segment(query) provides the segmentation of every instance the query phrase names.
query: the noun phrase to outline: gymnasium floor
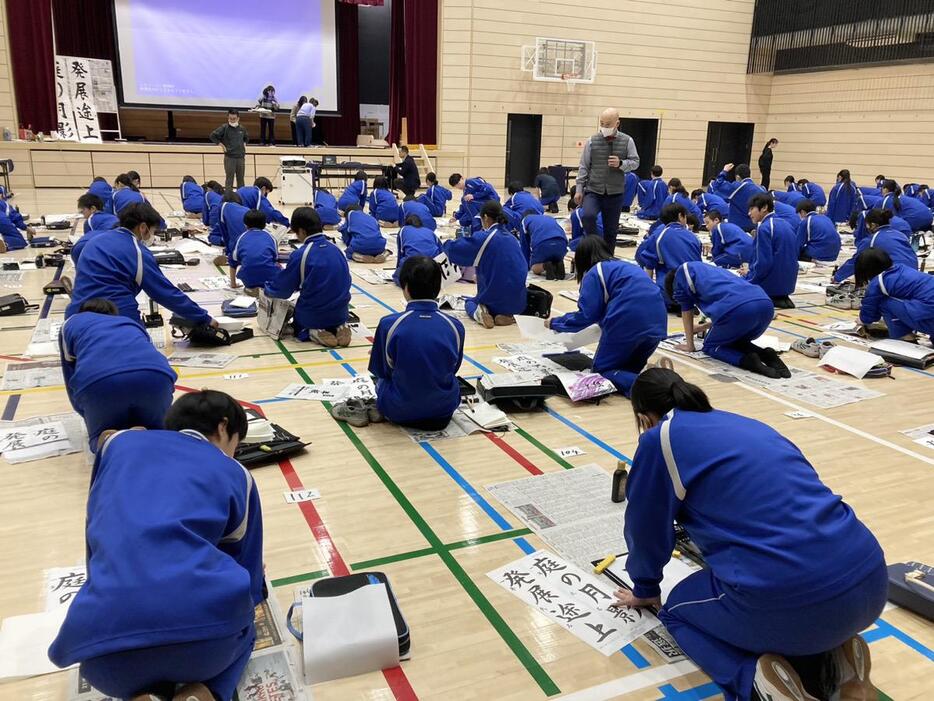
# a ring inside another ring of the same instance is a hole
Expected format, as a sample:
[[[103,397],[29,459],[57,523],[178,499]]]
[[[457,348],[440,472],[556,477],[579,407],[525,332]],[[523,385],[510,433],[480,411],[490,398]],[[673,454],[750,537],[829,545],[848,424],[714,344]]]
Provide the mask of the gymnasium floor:
[[[386,571],[412,631],[413,657],[399,669],[316,685],[308,689],[317,701],[440,699],[678,699],[720,698],[719,690],[689,664],[667,665],[644,641],[606,658],[499,587],[485,574],[544,544],[483,489],[485,485],[596,463],[609,472],[635,452],[637,433],[628,401],[616,396],[595,407],[553,397],[546,413],[514,415],[517,431],[420,444],[387,423],[358,429],[334,422],[321,402],[274,400],[286,385],[365,373],[370,346],[361,342],[337,352],[260,335],[227,350],[240,357],[221,371],[179,368],[178,388],[217,388],[258,406],[276,423],[312,442],[306,453],[284,463],[252,470],[263,499],[267,573],[283,611],[288,609],[297,588],[317,577],[366,569]],[[890,379],[847,382],[884,392],[884,396],[824,411],[745,384],[719,382],[694,360],[674,355],[675,369],[707,391],[715,406],[767,422],[799,445],[831,488],[844,496],[881,541],[889,562],[934,562],[931,498],[934,493],[934,453],[898,432],[933,422],[934,373],[898,368]],[[43,610],[43,571],[78,564],[84,559],[84,507],[90,467],[84,454],[16,465],[1,464],[4,488],[0,494],[0,618]],[[900,700],[930,698],[934,659],[934,627],[902,609],[890,608],[867,634],[873,656],[873,682],[890,698]],[[771,332],[785,341],[826,334],[820,326],[857,314],[823,306],[823,294],[797,295],[798,309],[779,312]],[[1,392],[2,419],[11,420],[71,411],[63,386]],[[502,370],[491,359],[501,354],[496,343],[521,341],[516,327],[486,331],[469,321],[463,377]],[[353,308],[371,330],[383,314],[403,307],[401,291],[390,285],[369,285],[354,275]],[[1,700],[65,700],[68,672],[0,685]],[[21,360],[38,315],[0,318],[0,355],[11,365]],[[20,191],[14,203],[33,215],[74,211],[78,190]],[[55,269],[25,272],[20,289],[1,289],[0,294],[21,293],[34,302],[43,302],[42,288]],[[556,292],[577,287],[570,281],[542,283],[555,293],[554,314],[572,310],[575,304]],[[176,190],[146,193],[158,210],[181,209]],[[319,500],[287,504],[282,493],[301,488],[320,490]],[[42,314],[60,320],[67,300],[59,296],[42,306]],[[790,366],[816,371],[816,361],[790,352],[783,357]],[[562,460],[552,451],[572,445],[586,454]],[[785,415],[801,408],[813,417],[796,420]],[[202,263],[202,276],[222,274]],[[680,320],[670,316],[671,332],[680,331]]]

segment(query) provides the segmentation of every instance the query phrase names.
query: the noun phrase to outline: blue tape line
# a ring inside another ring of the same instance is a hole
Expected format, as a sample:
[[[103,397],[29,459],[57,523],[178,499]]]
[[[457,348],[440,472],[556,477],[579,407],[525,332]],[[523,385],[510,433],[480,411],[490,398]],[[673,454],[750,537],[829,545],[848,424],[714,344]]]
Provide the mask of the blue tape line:
[[[341,363],[341,365],[352,377],[356,377],[358,374],[356,370],[348,363]],[[343,360],[343,358],[336,350],[331,350],[330,353],[332,357],[338,360]]]
[[[265,404],[282,402],[289,401],[293,400],[289,398],[278,397],[272,398],[253,401],[250,403],[257,404]]]
[[[893,637],[919,653],[930,661],[934,662],[934,652],[923,644],[889,623],[880,618],[876,622],[877,628],[862,635],[866,641],[870,642],[887,637]]]
[[[2,414],[2,421],[11,421],[14,419],[21,397],[18,393],[14,395],[9,395]]]
[[[622,453],[589,432],[569,419],[551,409],[546,406],[546,412],[575,431],[618,459],[632,465],[631,458]]]
[[[644,669],[650,667],[651,664],[631,643],[620,650],[629,660],[633,665],[639,669]]]
[[[679,691],[669,684],[659,687],[663,701],[684,701],[706,699],[716,696],[723,696],[723,690],[716,684],[711,681],[703,685],[682,691]]]

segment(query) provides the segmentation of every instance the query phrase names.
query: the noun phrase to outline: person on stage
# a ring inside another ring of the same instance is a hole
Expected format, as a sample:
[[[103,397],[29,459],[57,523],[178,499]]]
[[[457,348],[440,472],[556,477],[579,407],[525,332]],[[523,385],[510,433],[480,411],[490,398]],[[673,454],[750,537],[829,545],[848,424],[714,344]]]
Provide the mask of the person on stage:
[[[276,146],[275,130],[276,112],[279,108],[279,104],[276,98],[275,87],[270,84],[264,88],[262,96],[258,101],[257,106],[269,110],[269,113],[260,113],[260,137],[262,145]]]
[[[235,177],[238,188],[245,187],[245,149],[249,139],[247,131],[240,123],[239,109],[228,109],[227,123],[214,130],[210,136],[211,143],[220,145],[224,153],[225,187],[227,191],[232,190]]]

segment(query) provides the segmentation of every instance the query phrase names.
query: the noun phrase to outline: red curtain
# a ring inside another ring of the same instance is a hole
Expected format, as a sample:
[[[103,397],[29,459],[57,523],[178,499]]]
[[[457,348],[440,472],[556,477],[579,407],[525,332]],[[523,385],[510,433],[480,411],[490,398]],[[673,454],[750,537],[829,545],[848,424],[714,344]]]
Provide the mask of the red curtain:
[[[322,130],[325,141],[331,145],[355,145],[357,136],[360,131],[360,106],[358,80],[359,72],[359,41],[358,6],[340,1],[336,8],[336,23],[337,27],[339,79],[338,94],[340,117],[321,117],[316,119],[317,126]]]
[[[410,143],[436,144],[437,126],[438,38],[438,0],[397,0],[404,5],[405,35],[405,86],[404,90],[405,116],[407,120],[407,138]]]
[[[378,6],[384,6],[384,0],[340,0],[341,3],[353,5]]]
[[[51,0],[7,0],[7,29],[9,36],[13,81],[19,121],[24,126],[31,125],[34,131],[50,132],[57,128],[57,118],[54,73],[54,54],[52,34]]]
[[[389,142],[394,143],[400,139],[402,117],[407,118],[407,143],[435,144],[437,140],[438,0],[393,0],[392,9],[390,71],[390,103]]]
[[[52,0],[52,9],[56,50],[58,55],[110,60],[116,62],[116,51],[114,29],[113,3],[104,1],[92,2],[69,0]]]

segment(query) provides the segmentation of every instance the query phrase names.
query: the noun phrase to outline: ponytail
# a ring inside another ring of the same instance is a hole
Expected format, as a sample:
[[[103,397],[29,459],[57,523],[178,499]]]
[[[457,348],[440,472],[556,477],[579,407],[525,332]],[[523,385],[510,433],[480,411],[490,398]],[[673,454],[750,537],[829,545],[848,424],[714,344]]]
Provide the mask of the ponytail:
[[[411,226],[422,227],[422,221],[420,217],[416,214],[409,214],[405,219],[405,224]]]
[[[895,212],[900,212],[902,208],[901,206],[900,197],[902,193],[901,189],[893,179],[883,179],[880,188],[887,190],[892,193],[893,201],[893,208]]]
[[[646,370],[639,375],[633,385],[631,393],[631,400],[634,413],[662,417],[673,409],[706,413],[712,411],[708,398],[702,389],[685,381],[673,370],[657,367]]]
[[[872,224],[878,227],[888,226],[895,214],[889,209],[874,208],[865,215],[865,222],[867,225]]]
[[[493,199],[485,203],[480,213],[481,218],[486,217],[492,220],[499,225],[507,225],[509,221],[504,212],[501,204]]]
[[[679,193],[688,198],[688,193],[679,178],[671,178],[668,183],[669,188],[673,189],[675,193]]]

